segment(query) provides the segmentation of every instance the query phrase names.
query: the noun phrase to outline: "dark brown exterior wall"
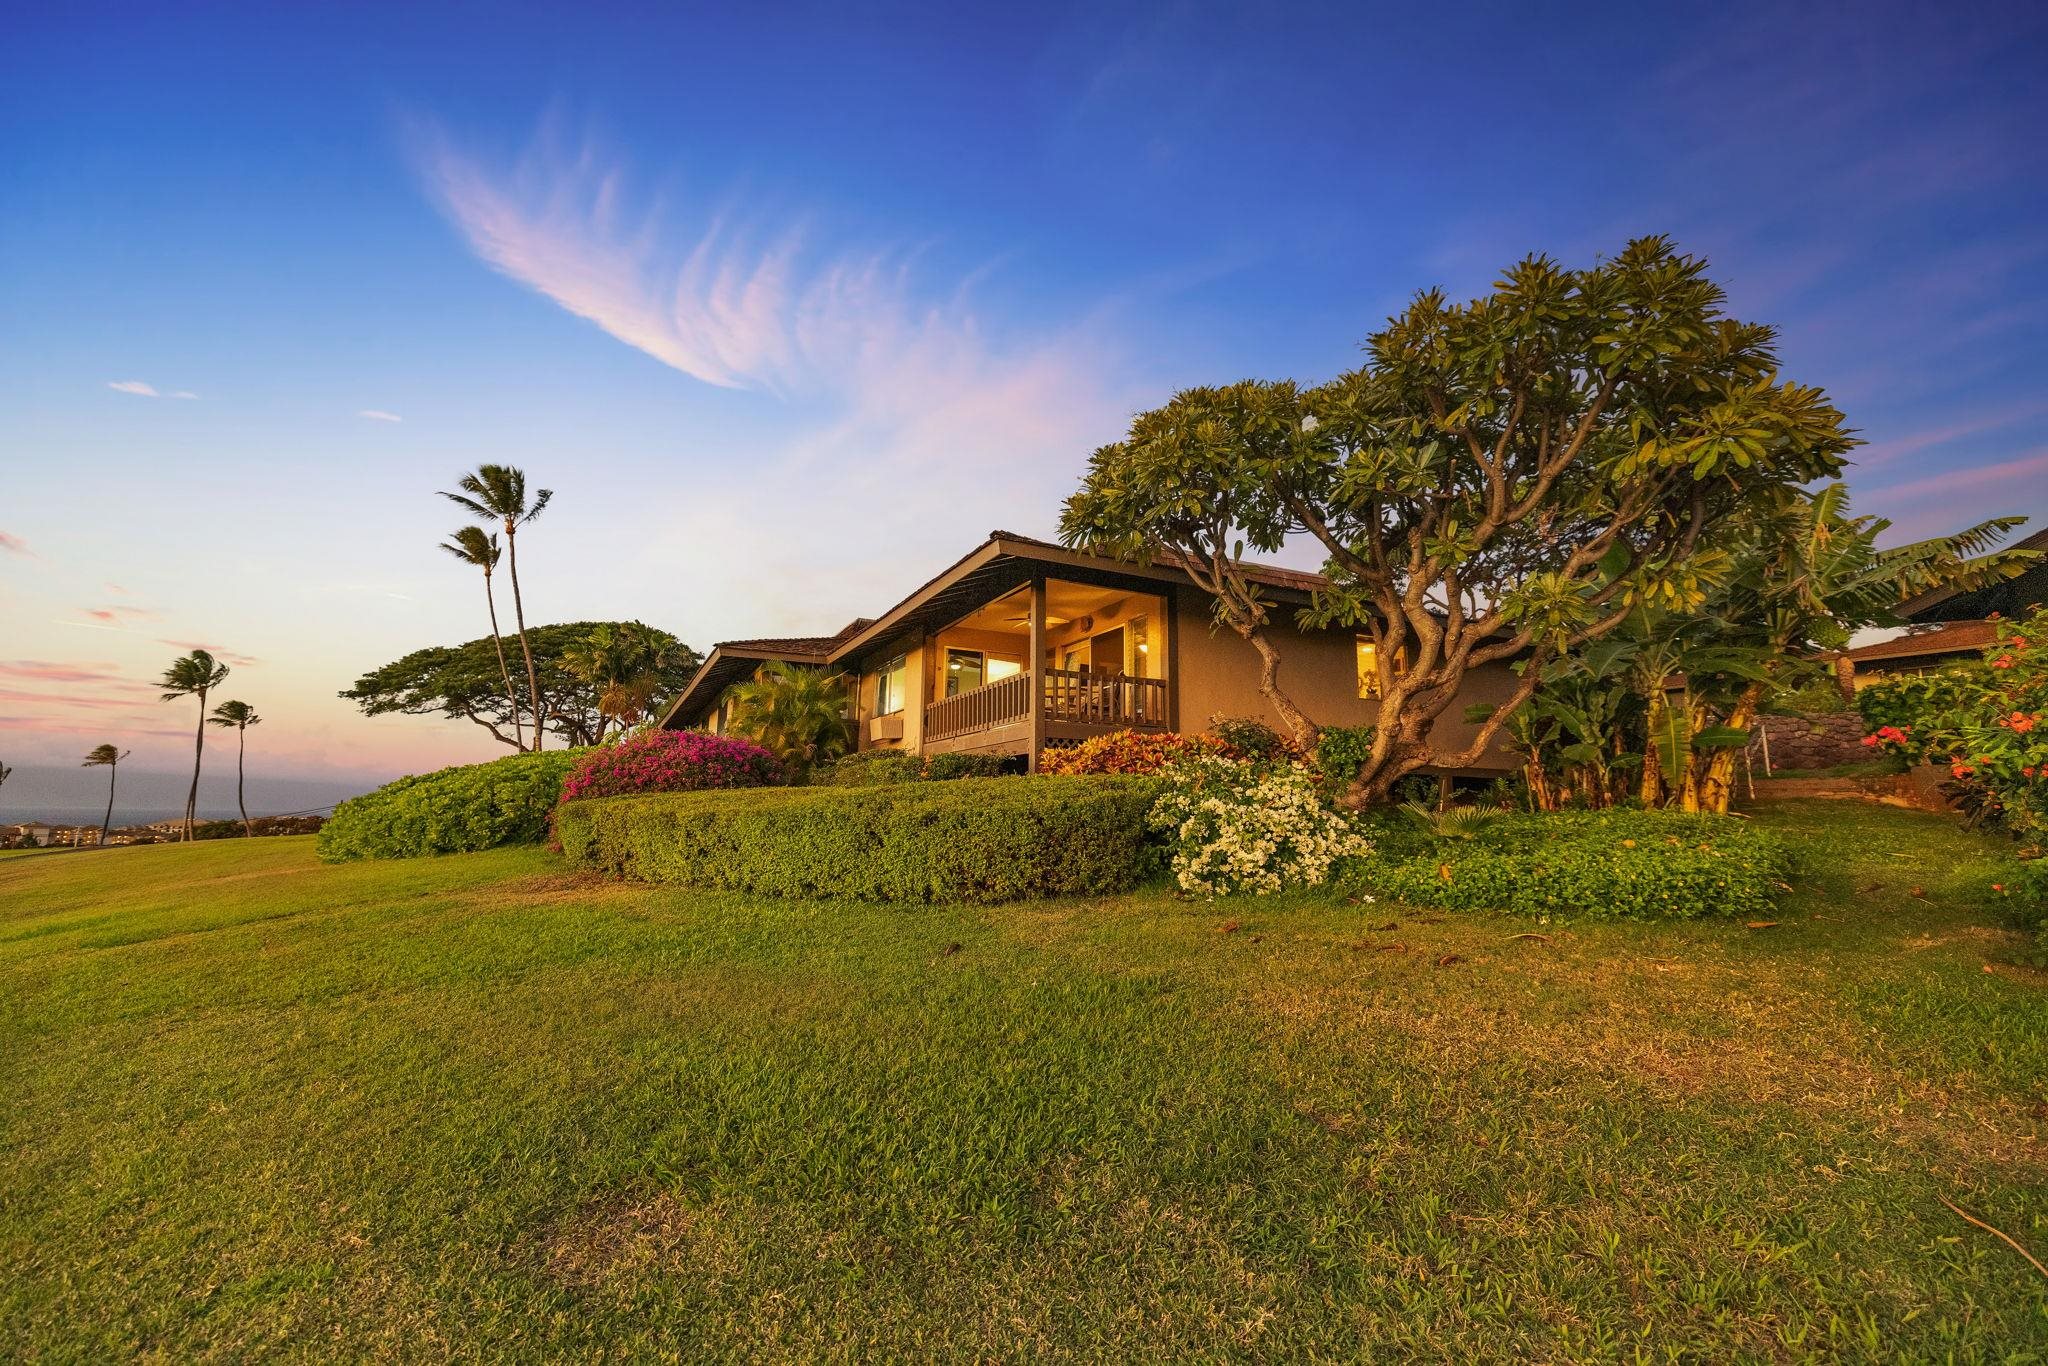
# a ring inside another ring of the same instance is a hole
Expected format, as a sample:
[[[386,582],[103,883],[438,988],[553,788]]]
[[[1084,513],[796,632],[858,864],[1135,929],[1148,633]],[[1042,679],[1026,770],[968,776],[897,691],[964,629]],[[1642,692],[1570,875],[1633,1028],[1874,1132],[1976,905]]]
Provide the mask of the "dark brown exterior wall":
[[[1178,691],[1178,728],[1185,733],[1200,732],[1217,716],[1256,717],[1278,727],[1280,719],[1258,691],[1260,660],[1251,645],[1229,630],[1212,630],[1208,595],[1192,588],[1180,588],[1173,593],[1177,640],[1172,672]],[[1293,608],[1277,607],[1269,636],[1282,658],[1278,684],[1317,724],[1353,726],[1369,723],[1376,718],[1378,702],[1357,697],[1356,633],[1350,630],[1304,631],[1291,624]],[[1438,722],[1431,739],[1439,748],[1452,749],[1467,746],[1478,729],[1462,720],[1468,705],[1500,702],[1510,694],[1516,681],[1504,664],[1472,670],[1461,695]],[[1502,771],[1517,767],[1517,759],[1498,741],[1475,768]]]

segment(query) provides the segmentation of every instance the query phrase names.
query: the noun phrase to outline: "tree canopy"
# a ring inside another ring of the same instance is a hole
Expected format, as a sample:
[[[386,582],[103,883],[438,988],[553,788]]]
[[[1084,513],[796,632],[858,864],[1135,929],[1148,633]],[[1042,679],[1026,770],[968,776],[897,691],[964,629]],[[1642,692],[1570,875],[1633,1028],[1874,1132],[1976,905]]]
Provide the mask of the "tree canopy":
[[[1322,544],[1329,583],[1305,618],[1313,625],[1356,627],[1374,639],[1381,676],[1374,745],[1353,789],[1353,801],[1379,800],[1408,772],[1472,765],[1542,678],[1548,661],[1616,629],[1640,602],[1694,607],[1720,554],[1701,535],[1757,497],[1839,474],[1856,439],[1821,391],[1779,378],[1773,329],[1729,318],[1704,262],[1653,236],[1583,270],[1533,256],[1509,269],[1490,295],[1458,305],[1431,289],[1366,341],[1366,364],[1313,389],[1260,381],[1187,393],[1134,423],[1128,440],[1098,451],[1060,526],[1063,540],[1135,559],[1168,550],[1209,564],[1228,581],[1246,546],[1269,553],[1300,532]],[[1469,669],[1510,660],[1523,668],[1513,693],[1456,752],[1431,745],[1431,727],[1453,705]],[[1220,601],[1219,617],[1243,610]]]
[[[512,732],[515,712],[528,704],[508,689],[493,637],[485,636],[458,646],[426,647],[364,675],[338,695],[357,704],[366,715],[392,714],[439,715],[472,721],[508,747],[520,748]],[[527,628],[545,726],[569,745],[597,744],[605,727],[604,693],[614,680],[592,677],[575,666],[590,653],[593,643],[629,637],[643,644],[654,663],[652,699],[669,698],[685,684],[702,659],[672,635],[638,622],[579,622]]]

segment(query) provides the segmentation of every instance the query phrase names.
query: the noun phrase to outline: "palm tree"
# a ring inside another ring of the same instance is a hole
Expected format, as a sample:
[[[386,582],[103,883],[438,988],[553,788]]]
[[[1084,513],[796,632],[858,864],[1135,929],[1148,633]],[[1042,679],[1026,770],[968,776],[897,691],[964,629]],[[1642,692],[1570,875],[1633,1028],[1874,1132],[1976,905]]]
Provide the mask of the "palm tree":
[[[442,543],[441,549],[466,563],[481,568],[485,583],[493,640],[508,696],[511,701],[516,748],[525,750],[516,691],[509,670],[496,617],[492,577],[500,556],[500,542],[496,533],[487,533],[476,526],[464,526],[451,534],[450,541]]]
[[[525,628],[521,592],[517,571],[516,536],[518,527],[535,519],[551,501],[553,491],[541,488],[529,504],[524,473],[515,467],[486,463],[458,480],[459,493],[443,491],[442,495],[486,523],[501,520],[506,543],[515,602],[515,617],[529,683],[531,710],[535,729],[534,752],[542,749],[543,721],[536,671]]]
[[[799,774],[807,773],[814,765],[843,755],[855,739],[844,676],[779,661],[766,664],[753,680],[733,688],[731,731],[762,744]]]
[[[244,764],[246,748],[246,729],[261,722],[261,718],[249,704],[238,700],[231,700],[219,704],[214,710],[208,723],[218,727],[236,729],[238,733],[238,757],[237,790],[238,804],[245,829],[245,837],[253,837],[253,827],[247,814],[244,796]]]
[[[614,721],[622,734],[645,717],[661,684],[661,671],[671,663],[671,651],[681,646],[671,638],[636,621],[616,624],[602,623],[596,626],[582,645],[565,654],[563,662],[568,669],[586,684],[598,689],[599,739],[602,744],[606,727]]]
[[[133,751],[120,751],[114,744],[100,744],[87,755],[81,766],[105,766],[109,768],[109,796],[106,812],[103,820],[100,847],[106,847],[111,821],[111,814],[113,807],[118,763]]]
[[[195,767],[184,815],[183,838],[188,841],[194,837],[194,824],[207,716],[206,705],[208,693],[228,676],[229,668],[216,662],[213,656],[205,649],[195,649],[174,662],[165,672],[161,682],[162,700],[168,702],[191,696],[198,700],[200,710],[195,743]]]

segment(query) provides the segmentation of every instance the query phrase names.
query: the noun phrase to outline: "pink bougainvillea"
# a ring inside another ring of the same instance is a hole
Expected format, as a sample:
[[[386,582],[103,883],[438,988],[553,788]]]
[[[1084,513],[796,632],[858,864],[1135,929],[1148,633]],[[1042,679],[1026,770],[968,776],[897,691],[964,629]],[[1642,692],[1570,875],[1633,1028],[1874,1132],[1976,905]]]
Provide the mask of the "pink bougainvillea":
[[[782,765],[769,751],[749,741],[699,732],[650,730],[611,745],[592,749],[565,780],[562,801],[649,793],[755,787],[783,781]]]

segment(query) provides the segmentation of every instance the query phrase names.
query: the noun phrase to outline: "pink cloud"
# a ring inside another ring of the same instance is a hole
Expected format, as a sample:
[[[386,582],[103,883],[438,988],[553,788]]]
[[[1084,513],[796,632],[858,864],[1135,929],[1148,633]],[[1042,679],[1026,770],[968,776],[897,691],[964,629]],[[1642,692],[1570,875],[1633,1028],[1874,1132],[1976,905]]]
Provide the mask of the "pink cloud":
[[[1913,433],[1891,440],[1874,442],[1857,453],[1855,459],[1858,466],[1868,469],[1932,448],[1936,448],[1967,437],[1993,431],[2048,414],[2048,403],[2033,402],[2009,406],[1985,415]]]
[[[0,530],[0,549],[12,553],[27,556],[33,556],[34,552],[30,550],[26,542],[19,537]]]
[[[1996,464],[1946,472],[1902,483],[1872,488],[1863,494],[1864,501],[1886,503],[1903,499],[2004,483],[2012,483],[2015,501],[2038,492],[2025,482],[2048,473],[2048,450],[2042,450],[2017,459]]]
[[[127,680],[110,664],[65,664],[32,660],[0,661],[0,674],[43,682],[122,682]]]
[[[156,619],[161,614],[153,610],[125,605],[117,605],[109,607],[81,609],[84,616],[103,625],[119,627],[125,622]]]
[[[100,710],[132,710],[141,705],[141,699],[106,697],[83,694],[36,692],[17,689],[0,688],[0,701],[15,704],[39,704],[86,708]]]
[[[161,639],[159,643],[187,651],[202,650],[212,655],[219,661],[235,667],[248,667],[260,665],[261,661],[253,657],[246,656],[209,643],[168,639]]]

